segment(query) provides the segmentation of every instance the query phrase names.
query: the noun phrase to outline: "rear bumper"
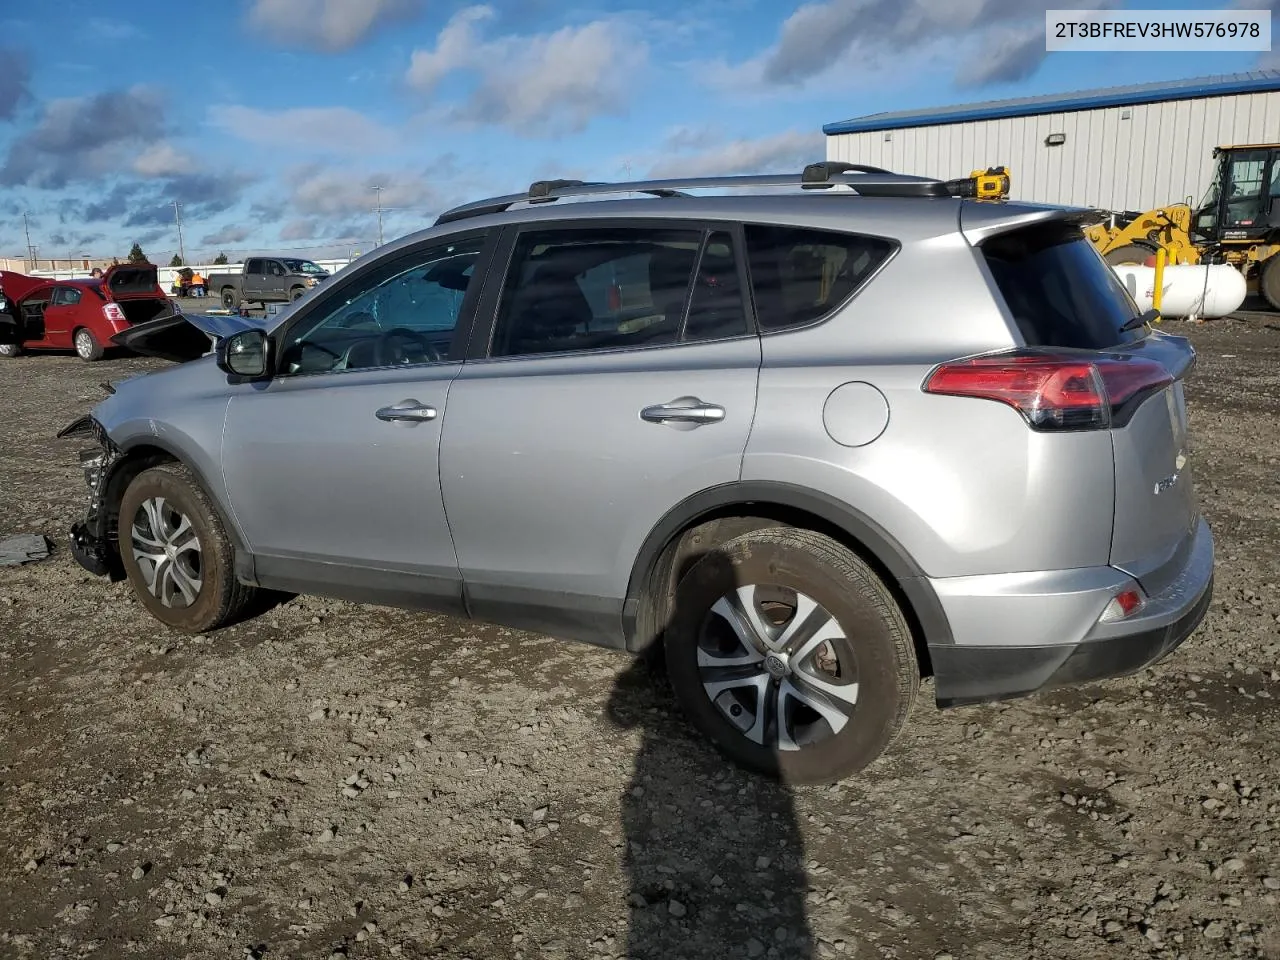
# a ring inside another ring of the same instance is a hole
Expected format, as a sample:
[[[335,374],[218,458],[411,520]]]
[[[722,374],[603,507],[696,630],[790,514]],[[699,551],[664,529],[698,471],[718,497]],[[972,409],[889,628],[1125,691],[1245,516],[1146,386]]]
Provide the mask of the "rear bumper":
[[[1207,525],[1202,519],[1192,535],[1194,541],[1181,574],[1158,596],[1150,597],[1140,614],[1119,623],[1097,624],[1097,619],[1113,592],[1088,590],[1066,602],[1060,595],[1045,606],[1048,612],[1068,615],[1058,624],[1038,622],[1027,631],[1038,639],[1056,627],[1063,631],[1057,636],[1070,642],[1022,644],[1014,642],[931,645],[929,649],[935,678],[935,697],[940,708],[1013,698],[1041,690],[1132,674],[1161,661],[1193,633],[1206,615],[1213,592],[1213,539]],[[994,634],[1007,641],[1011,629],[997,600],[989,597]],[[1091,609],[1093,622],[1081,632],[1076,607]]]

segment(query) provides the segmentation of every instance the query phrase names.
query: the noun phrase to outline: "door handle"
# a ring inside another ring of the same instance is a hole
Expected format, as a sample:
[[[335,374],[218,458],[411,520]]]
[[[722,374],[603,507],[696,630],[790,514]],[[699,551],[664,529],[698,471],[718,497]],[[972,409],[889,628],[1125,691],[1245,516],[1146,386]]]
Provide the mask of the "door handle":
[[[434,420],[437,415],[436,409],[412,399],[406,399],[394,405],[383,407],[377,410],[375,415],[379,420],[390,422],[409,422],[413,423]]]
[[[682,397],[670,402],[643,408],[640,413],[641,419],[651,423],[684,423],[698,425],[722,422],[726,414],[724,407],[703,402],[698,397]]]

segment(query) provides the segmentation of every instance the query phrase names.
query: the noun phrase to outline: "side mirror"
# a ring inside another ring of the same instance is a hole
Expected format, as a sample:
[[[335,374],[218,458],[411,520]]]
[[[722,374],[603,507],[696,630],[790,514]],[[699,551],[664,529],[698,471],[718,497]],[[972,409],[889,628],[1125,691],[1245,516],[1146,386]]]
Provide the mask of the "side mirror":
[[[252,379],[261,379],[268,375],[270,342],[265,332],[256,328],[239,332],[219,341],[217,349],[217,365],[225,372],[234,376]]]

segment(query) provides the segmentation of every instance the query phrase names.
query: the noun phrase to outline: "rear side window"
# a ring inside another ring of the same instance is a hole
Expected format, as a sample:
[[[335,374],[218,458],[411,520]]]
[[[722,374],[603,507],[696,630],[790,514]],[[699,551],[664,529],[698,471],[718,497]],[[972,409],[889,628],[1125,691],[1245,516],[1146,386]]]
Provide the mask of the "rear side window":
[[[836,232],[781,226],[745,225],[745,234],[751,281],[760,329],[766,333],[803,326],[820,319],[842,305],[893,253],[896,245],[885,239]]]
[[[518,240],[507,279],[490,355],[496,357],[635,348],[738,336],[748,332],[732,240],[728,233],[659,228],[604,227],[523,232]]]
[[[1121,332],[1121,327],[1141,312],[1120,280],[1076,227],[1056,226],[1020,230],[994,237],[980,246],[996,285],[1028,346],[1101,350],[1144,337],[1143,327]]]

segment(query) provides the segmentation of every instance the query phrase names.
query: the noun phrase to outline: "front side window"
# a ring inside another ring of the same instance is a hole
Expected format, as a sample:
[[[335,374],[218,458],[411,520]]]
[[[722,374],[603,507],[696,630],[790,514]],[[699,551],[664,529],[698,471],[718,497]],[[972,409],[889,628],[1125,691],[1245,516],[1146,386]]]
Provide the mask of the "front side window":
[[[331,301],[314,322],[305,322],[287,334],[282,353],[283,372],[298,374],[411,364],[441,362],[448,357],[454,333],[484,240],[476,237],[401,256],[348,285],[336,303]]]
[[[771,332],[805,326],[824,317],[847,301],[892,254],[895,248],[894,243],[881,238],[787,226],[747,225],[745,229],[747,252],[758,320],[762,332]]]
[[[490,355],[500,357],[654,346],[741,335],[749,330],[738,281],[737,262],[730,234],[692,229],[609,227],[525,232],[517,243],[503,294]]]

